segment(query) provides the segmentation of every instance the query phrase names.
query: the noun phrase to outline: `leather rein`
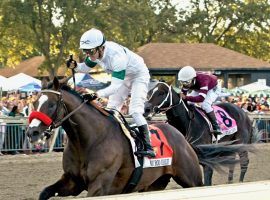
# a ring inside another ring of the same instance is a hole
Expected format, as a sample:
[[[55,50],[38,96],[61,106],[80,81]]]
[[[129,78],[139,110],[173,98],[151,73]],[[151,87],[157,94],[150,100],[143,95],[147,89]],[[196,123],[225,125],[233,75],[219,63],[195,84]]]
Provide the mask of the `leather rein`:
[[[68,119],[75,113],[82,108],[82,106],[88,102],[88,100],[83,100],[83,102],[75,109],[68,113],[67,108],[64,102],[62,95],[62,93],[58,91],[47,89],[43,90],[41,90],[41,93],[52,93],[58,95],[58,101],[57,103],[58,105],[56,110],[55,113],[60,113],[64,110],[65,113],[63,119],[62,117],[58,117],[59,115],[59,114],[55,116],[57,116],[55,120],[50,119],[50,117],[45,114],[41,112],[36,112],[32,113],[35,115],[31,116],[30,114],[30,123],[33,118],[38,118],[37,115],[42,116],[40,115],[47,117],[45,118],[49,118],[51,122],[48,126],[49,126],[47,130],[43,133],[48,136],[49,136],[52,134],[52,130],[60,126],[61,126],[62,123]],[[90,104],[103,114],[106,116],[110,116],[108,115],[110,114],[100,107],[95,103],[91,101],[90,100]],[[63,110],[59,111],[59,109],[61,109]],[[42,122],[43,120],[39,118]]]

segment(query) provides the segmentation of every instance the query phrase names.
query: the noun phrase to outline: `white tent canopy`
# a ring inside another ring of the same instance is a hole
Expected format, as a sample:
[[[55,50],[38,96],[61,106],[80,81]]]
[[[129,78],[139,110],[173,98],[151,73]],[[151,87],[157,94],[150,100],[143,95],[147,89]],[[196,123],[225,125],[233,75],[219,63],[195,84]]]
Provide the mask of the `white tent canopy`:
[[[96,90],[101,89],[107,86],[108,85],[95,79],[89,74],[85,73],[75,73],[76,86],[80,87],[84,87],[92,90]],[[68,80],[68,84],[73,86],[73,78],[71,78]]]
[[[7,80],[7,78],[3,76],[0,75],[0,87],[2,87],[3,83],[4,85]]]
[[[37,79],[23,73],[20,73],[8,78],[7,78],[5,82],[3,83],[2,88],[3,91],[16,90],[20,88],[20,87],[33,82],[41,86],[41,81]]]
[[[245,90],[249,92],[252,92],[260,90],[269,90],[270,88],[269,86],[262,84],[259,82],[255,82],[239,87],[239,89]]]

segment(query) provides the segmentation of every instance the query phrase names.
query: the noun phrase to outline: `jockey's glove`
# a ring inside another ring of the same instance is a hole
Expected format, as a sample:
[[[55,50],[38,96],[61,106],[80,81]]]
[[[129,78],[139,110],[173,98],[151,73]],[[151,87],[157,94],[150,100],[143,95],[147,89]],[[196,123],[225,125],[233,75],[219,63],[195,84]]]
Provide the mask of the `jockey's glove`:
[[[82,95],[83,99],[88,101],[92,101],[98,98],[98,97],[96,93],[87,93],[89,94],[84,94]]]
[[[71,58],[67,60],[66,63],[67,68],[72,69],[76,68],[77,66],[77,62]]]

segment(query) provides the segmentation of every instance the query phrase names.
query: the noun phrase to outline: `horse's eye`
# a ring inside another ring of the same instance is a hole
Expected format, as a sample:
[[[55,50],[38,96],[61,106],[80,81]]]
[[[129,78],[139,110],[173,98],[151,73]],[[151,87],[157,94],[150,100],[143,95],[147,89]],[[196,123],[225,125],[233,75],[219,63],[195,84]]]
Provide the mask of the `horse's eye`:
[[[49,105],[48,103],[48,108],[53,108],[54,106],[54,104],[50,103]]]

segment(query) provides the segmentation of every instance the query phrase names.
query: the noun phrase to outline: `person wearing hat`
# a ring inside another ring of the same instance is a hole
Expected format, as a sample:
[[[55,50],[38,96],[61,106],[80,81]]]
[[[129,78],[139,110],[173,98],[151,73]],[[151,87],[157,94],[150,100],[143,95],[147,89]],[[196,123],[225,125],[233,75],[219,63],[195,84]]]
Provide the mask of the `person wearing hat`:
[[[155,153],[150,142],[150,134],[148,128],[147,122],[143,115],[144,111],[144,104],[146,100],[150,78],[149,70],[144,62],[143,58],[133,52],[127,48],[121,45],[111,41],[106,41],[106,40],[102,32],[98,29],[92,28],[81,35],[80,44],[80,49],[85,53],[86,57],[83,63],[77,63],[72,59],[67,60],[67,67],[74,69],[77,72],[81,72],[88,73],[90,69],[98,65],[102,67],[106,72],[112,75],[110,86],[107,87],[96,92],[96,97],[102,97],[109,98],[107,107],[120,111],[129,94],[131,94],[129,108],[128,107],[129,113],[138,127],[139,132],[139,136],[142,140],[145,146],[144,150],[136,152],[139,154],[150,157],[155,157]]]
[[[201,107],[205,112],[212,124],[213,128],[213,133],[217,134],[217,135],[221,134],[221,130],[217,122],[217,121],[212,105],[219,95],[222,89],[218,86],[217,77],[212,74],[211,74],[204,72],[196,72],[194,68],[190,66],[186,66],[182,68],[181,68],[178,74],[178,79],[180,82],[180,86],[182,87],[181,91],[182,91],[181,95],[182,99],[183,99],[189,102],[202,104],[201,105]],[[191,93],[187,92],[191,91]]]

